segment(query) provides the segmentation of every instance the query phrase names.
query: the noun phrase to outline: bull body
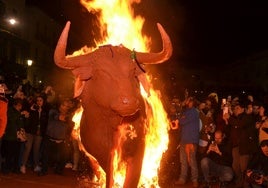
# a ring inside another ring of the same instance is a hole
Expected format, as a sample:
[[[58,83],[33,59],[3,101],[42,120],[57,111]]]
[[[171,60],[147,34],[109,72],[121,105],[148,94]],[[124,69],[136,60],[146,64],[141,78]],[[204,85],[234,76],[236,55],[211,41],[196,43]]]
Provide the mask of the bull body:
[[[163,50],[159,53],[136,53],[136,59],[131,58],[132,51],[122,46],[116,46],[106,45],[88,54],[69,58],[65,57],[65,53],[67,37],[71,22],[67,22],[56,47],[54,56],[55,62],[59,67],[71,69],[76,78],[77,91],[81,91],[75,94],[81,96],[84,111],[81,119],[80,130],[81,140],[86,150],[97,159],[99,163],[106,173],[106,187],[112,187],[113,183],[112,170],[112,162],[114,155],[113,151],[118,145],[120,134],[118,126],[125,123],[130,123],[136,134],[134,138],[128,138],[122,146],[123,158],[127,163],[127,169],[124,186],[128,188],[136,188],[140,177],[145,144],[145,138],[144,121],[146,117],[145,112],[145,104],[140,93],[139,78],[143,73],[135,60],[142,63],[161,63],[169,58],[172,53],[172,47],[168,36],[160,25],[158,25],[163,41]]]

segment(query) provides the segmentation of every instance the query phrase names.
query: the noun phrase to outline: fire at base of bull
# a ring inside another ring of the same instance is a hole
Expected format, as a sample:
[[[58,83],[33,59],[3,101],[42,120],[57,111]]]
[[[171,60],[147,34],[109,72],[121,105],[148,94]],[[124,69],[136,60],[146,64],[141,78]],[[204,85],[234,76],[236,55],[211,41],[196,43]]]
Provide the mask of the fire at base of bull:
[[[163,153],[158,171],[158,186],[162,188],[170,188],[178,178],[180,166],[179,155],[179,141],[178,143],[179,134],[178,129],[173,130],[172,128],[169,132],[169,142],[168,149]],[[77,188],[98,188],[102,187],[99,181],[96,177],[92,168],[92,164],[91,164],[89,159],[83,151],[80,160],[79,171],[77,175]],[[152,185],[151,185],[150,187],[156,187]],[[120,188],[119,184],[118,186],[117,184],[118,188]],[[148,187],[143,187],[146,188]]]

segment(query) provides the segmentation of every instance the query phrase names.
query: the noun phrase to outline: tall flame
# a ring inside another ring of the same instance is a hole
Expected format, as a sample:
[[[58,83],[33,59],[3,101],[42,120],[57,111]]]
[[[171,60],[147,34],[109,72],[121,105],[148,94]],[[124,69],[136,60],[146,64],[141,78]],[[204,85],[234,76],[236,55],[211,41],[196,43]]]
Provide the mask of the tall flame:
[[[142,35],[142,28],[145,20],[141,16],[135,15],[132,6],[135,3],[140,3],[141,0],[95,0],[91,1],[85,0],[80,0],[81,3],[88,11],[94,13],[98,11],[100,28],[99,29],[102,34],[102,41],[96,42],[96,46],[107,44],[117,45],[121,44],[130,49],[134,48],[138,51],[150,51],[151,39]],[[165,111],[161,101],[161,97],[160,93],[154,90],[150,78],[147,74],[143,80],[143,86],[141,83],[141,92],[146,104],[146,112],[147,118],[146,125],[146,139],[145,152],[140,180],[139,187],[143,188],[152,187],[159,187],[157,174],[163,152],[167,149],[168,141],[168,130],[169,122]],[[125,172],[125,165],[120,162],[120,150],[113,150],[114,155],[113,168],[116,170],[113,175],[114,179],[114,188],[119,188],[123,187]],[[97,172],[100,172],[97,179],[100,187],[105,187],[103,172],[99,168],[97,161],[94,157],[87,153],[87,156],[94,161],[94,167]],[[79,135],[79,127],[82,111],[82,109],[79,109],[73,119],[76,123],[74,135],[80,140]],[[73,53],[73,55],[82,54],[91,49],[85,49],[88,47],[85,47],[80,50]],[[130,125],[120,125],[123,131],[125,126],[132,126]],[[80,145],[81,149],[86,152],[81,143]]]
[[[141,95],[145,98],[147,106],[146,108],[147,112],[148,123],[147,127],[145,155],[144,156],[141,176],[139,185],[142,187],[152,187],[152,185],[157,188],[158,182],[157,174],[163,152],[167,149],[168,143],[168,129],[169,121],[166,113],[160,99],[161,97],[160,93],[154,90],[150,82],[151,81],[149,76],[146,76],[146,87],[150,88],[149,93],[146,93],[143,87],[141,85]]]
[[[140,51],[145,51],[150,49],[151,40],[147,37],[142,35],[142,29],[145,19],[138,15],[136,17],[132,8],[130,7],[135,3],[140,3],[141,0],[95,0],[91,1],[85,0],[80,0],[81,4],[86,7],[88,11],[93,13],[97,11],[100,15],[98,19],[100,25],[99,29],[102,36],[102,40],[96,45],[108,44],[117,45],[122,44],[126,47],[130,49],[134,48]]]

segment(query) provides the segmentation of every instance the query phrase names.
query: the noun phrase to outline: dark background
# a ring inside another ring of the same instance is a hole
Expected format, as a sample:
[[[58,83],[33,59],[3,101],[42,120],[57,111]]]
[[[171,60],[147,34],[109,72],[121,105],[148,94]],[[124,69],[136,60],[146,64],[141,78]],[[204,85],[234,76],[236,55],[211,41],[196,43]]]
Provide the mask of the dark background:
[[[156,23],[159,22],[164,26],[171,38],[174,48],[174,53],[172,58],[179,66],[200,68],[210,66],[215,67],[219,67],[223,64],[227,64],[262,51],[268,49],[268,2],[262,1],[247,1],[195,0],[143,0],[140,4],[134,5],[136,13],[142,15],[146,20],[144,28],[144,33],[154,39],[153,42],[152,50],[157,50],[161,48],[161,44],[156,27]],[[71,20],[72,24],[71,29],[81,36],[81,41],[75,46],[70,46],[78,49],[86,44],[93,45],[92,39],[99,37],[97,28],[93,26],[96,19],[95,15],[88,12],[79,2],[79,0],[48,0],[44,1],[34,0],[28,0],[28,3],[33,4],[38,6],[55,19],[64,24],[66,20]]]

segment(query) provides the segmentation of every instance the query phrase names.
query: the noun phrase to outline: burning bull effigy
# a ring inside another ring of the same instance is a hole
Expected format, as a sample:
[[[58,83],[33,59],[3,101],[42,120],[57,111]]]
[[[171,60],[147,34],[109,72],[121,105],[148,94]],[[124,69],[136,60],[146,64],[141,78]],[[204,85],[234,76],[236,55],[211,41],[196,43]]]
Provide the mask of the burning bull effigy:
[[[169,59],[172,53],[172,45],[169,37],[160,24],[158,26],[163,42],[163,48],[161,52],[157,53],[144,53],[132,51],[122,45],[116,46],[109,45],[101,46],[96,50],[86,54],[67,58],[65,54],[70,23],[68,21],[58,41],[55,51],[54,58],[56,65],[62,68],[71,70],[76,79],[76,88],[75,95],[81,97],[83,112],[80,124],[80,131],[81,141],[86,151],[93,155],[106,173],[106,187],[113,188],[113,167],[112,163],[115,156],[115,152],[119,150],[121,155],[121,159],[126,162],[126,171],[124,183],[124,187],[129,188],[136,188],[139,182],[143,159],[145,144],[145,128],[146,114],[145,103],[141,95],[139,83],[143,73],[142,64],[154,64],[161,63]],[[125,134],[122,134],[122,124],[123,128]]]
[[[140,0],[123,1],[97,0],[90,1],[80,0],[81,4],[90,12],[97,15],[98,22],[96,25],[102,34],[101,41],[94,40],[98,48],[93,50],[84,48],[67,57],[65,53],[67,42],[68,32],[70,28],[70,22],[67,23],[61,35],[56,48],[54,58],[57,65],[62,68],[71,70],[76,78],[74,95],[81,98],[82,108],[78,110],[73,119],[75,123],[76,136],[80,143],[80,148],[90,160],[95,176],[90,182],[91,186],[83,183],[82,187],[136,188],[153,187],[158,187],[158,172],[163,152],[167,149],[168,141],[168,131],[169,121],[161,101],[161,94],[153,89],[149,74],[145,74],[144,65],[162,63],[168,60],[172,54],[172,45],[169,37],[160,24],[157,25],[161,35],[163,43],[162,51],[158,53],[144,53],[150,51],[151,39],[142,34],[142,30],[145,19],[134,13],[132,5],[141,2]],[[138,50],[129,50],[134,48]]]

